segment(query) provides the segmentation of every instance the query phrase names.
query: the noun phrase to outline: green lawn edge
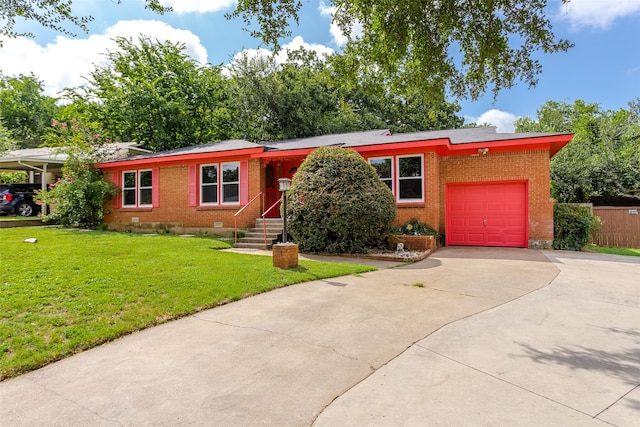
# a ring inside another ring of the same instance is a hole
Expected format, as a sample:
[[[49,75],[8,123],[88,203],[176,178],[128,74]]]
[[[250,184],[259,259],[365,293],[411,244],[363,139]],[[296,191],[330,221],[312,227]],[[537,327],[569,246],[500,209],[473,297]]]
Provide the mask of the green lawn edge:
[[[272,257],[219,251],[230,244],[211,237],[184,237],[172,235],[149,235],[36,227],[0,229],[0,264],[4,266],[0,284],[0,381],[17,376],[80,352],[138,331],[211,308],[286,286],[310,281],[374,271],[374,267],[352,264],[301,260],[299,266],[285,271],[272,266]],[[38,243],[24,243],[29,238],[36,238]]]
[[[603,253],[610,254],[628,256],[640,256],[640,249],[636,248],[625,248],[605,247],[592,245],[588,245],[583,248],[584,251]]]

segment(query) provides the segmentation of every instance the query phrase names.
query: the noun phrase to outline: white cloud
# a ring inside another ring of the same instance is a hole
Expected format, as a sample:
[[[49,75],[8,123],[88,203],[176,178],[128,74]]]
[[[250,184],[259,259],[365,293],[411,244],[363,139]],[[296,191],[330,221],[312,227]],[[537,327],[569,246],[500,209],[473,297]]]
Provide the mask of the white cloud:
[[[277,54],[276,59],[278,63],[286,62],[288,56],[287,51],[294,51],[303,48],[309,51],[315,51],[318,55],[320,57],[333,54],[334,50],[331,48],[321,44],[309,43],[305,42],[302,36],[297,36],[288,43],[282,46],[282,50]]]
[[[603,29],[607,29],[613,24],[616,19],[640,12],[640,0],[611,0],[607,1],[597,0],[571,0],[567,3],[560,6],[559,15],[560,19],[568,20],[574,29],[587,26]]]
[[[513,133],[515,130],[515,122],[519,117],[511,113],[502,111],[497,109],[491,109],[476,118],[471,117],[467,117],[467,121],[474,122],[478,125],[489,125],[496,126],[498,133]]]
[[[315,51],[321,59],[325,55],[330,55],[335,52],[332,48],[319,44],[314,44],[305,42],[302,36],[297,36],[288,43],[282,46],[281,50],[276,55],[275,59],[277,64],[281,64],[287,61],[288,57],[288,51],[294,51],[299,49],[302,47],[309,51]],[[246,49],[235,54],[232,60],[232,62],[246,55],[249,58],[253,58],[261,56],[264,57],[270,57],[273,53],[272,51],[262,48],[257,49]]]
[[[173,8],[173,11],[179,14],[196,12],[194,13],[201,13],[214,12],[228,9],[237,3],[237,0],[160,0],[161,5],[165,6],[169,6]]]
[[[95,65],[104,65],[106,61],[105,54],[108,50],[114,51],[118,46],[111,40],[119,36],[136,39],[141,34],[162,41],[180,42],[185,44],[187,54],[197,61],[203,64],[207,62],[207,52],[197,36],[189,31],[176,29],[160,21],[121,21],[106,30],[104,34],[95,34],[83,39],[72,39],[59,35],[53,43],[41,46],[31,39],[21,38],[4,40],[4,45],[0,50],[0,58],[1,70],[4,75],[28,74],[32,72],[44,83],[46,95],[55,96],[66,87],[74,87],[83,84],[91,71],[95,70]]]
[[[332,35],[333,39],[337,46],[344,46],[350,39],[345,35],[337,24],[332,20],[330,28],[330,34]],[[329,6],[321,1],[318,10],[320,11],[321,15],[333,17],[337,9],[335,6]],[[363,30],[362,23],[356,22],[352,30],[352,37],[357,37],[362,34]]]

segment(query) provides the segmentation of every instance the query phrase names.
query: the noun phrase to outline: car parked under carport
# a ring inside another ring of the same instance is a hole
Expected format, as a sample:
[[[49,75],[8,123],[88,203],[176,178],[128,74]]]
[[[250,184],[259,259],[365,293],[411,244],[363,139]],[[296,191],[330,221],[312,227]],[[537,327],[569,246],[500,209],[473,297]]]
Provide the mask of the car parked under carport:
[[[0,214],[5,215],[13,214],[25,217],[35,216],[40,212],[41,207],[34,199],[36,192],[41,186],[38,184],[33,184],[24,183],[20,184],[0,184]]]

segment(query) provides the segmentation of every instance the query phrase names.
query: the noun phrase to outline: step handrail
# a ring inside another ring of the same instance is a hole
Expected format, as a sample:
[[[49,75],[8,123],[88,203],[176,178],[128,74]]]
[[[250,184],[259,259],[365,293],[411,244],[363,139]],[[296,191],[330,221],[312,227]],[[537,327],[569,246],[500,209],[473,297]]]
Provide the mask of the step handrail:
[[[283,195],[271,206],[266,210],[262,213],[261,217],[263,221],[263,230],[264,242],[265,246],[267,244],[266,231],[266,226],[265,215],[268,213],[275,207],[280,203],[282,202],[284,195]]]
[[[254,202],[258,197],[262,196],[262,206],[264,206],[264,192],[260,192],[254,197],[245,205],[239,210],[234,214],[234,244],[238,242],[238,225],[237,227],[238,215],[243,212],[242,211]]]

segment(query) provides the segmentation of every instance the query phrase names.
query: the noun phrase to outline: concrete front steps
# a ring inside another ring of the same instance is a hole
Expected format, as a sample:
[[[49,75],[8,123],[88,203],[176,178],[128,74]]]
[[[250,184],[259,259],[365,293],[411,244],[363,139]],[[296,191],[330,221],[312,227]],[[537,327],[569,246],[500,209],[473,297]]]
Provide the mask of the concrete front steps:
[[[239,248],[266,249],[271,245],[272,240],[277,238],[278,234],[281,234],[283,229],[283,222],[281,218],[258,218],[256,221],[255,227],[248,229],[244,237],[240,238],[237,243],[234,244],[234,247]],[[263,223],[266,225],[266,244],[265,244]]]

